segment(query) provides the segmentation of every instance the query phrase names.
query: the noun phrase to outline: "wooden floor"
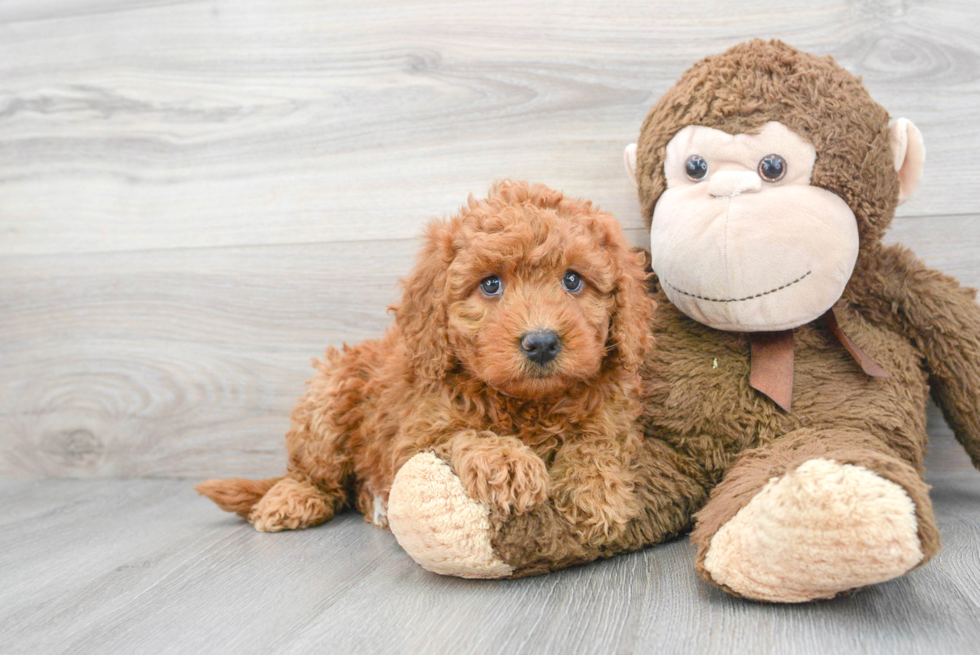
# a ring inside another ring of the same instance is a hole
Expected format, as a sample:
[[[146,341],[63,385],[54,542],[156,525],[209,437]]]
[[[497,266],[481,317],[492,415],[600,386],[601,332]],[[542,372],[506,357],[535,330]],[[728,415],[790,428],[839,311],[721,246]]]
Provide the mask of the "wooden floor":
[[[976,652],[980,637],[980,475],[969,467],[939,416],[932,415],[930,472],[945,549],[937,560],[906,578],[843,600],[803,607],[772,607],[733,600],[694,580],[687,541],[524,582],[478,583],[432,577],[406,559],[390,536],[347,516],[317,531],[274,536],[256,534],[190,493],[190,480],[223,475],[266,476],[281,472],[287,414],[311,373],[308,360],[329,346],[379,336],[415,252],[420,227],[506,176],[540,181],[595,201],[618,217],[637,246],[646,241],[635,193],[622,168],[622,149],[634,139],[649,106],[697,59],[751,37],[777,37],[813,53],[830,54],[860,76],[879,103],[922,128],[928,152],[922,187],[898,216],[887,239],[906,243],[930,264],[980,287],[980,4],[973,0],[792,0],[612,1],[180,0],[5,0],[0,3],[0,480],[0,653],[12,652],[552,652]]]

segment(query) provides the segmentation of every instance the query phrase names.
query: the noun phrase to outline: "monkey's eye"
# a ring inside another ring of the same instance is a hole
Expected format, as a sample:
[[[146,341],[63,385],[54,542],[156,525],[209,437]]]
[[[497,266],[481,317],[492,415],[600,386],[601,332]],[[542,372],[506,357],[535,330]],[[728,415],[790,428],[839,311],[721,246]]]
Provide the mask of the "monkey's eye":
[[[561,280],[563,288],[570,293],[576,293],[582,290],[583,285],[583,281],[580,275],[573,271],[570,270],[565,272]]]
[[[702,180],[708,172],[708,165],[705,159],[699,155],[692,155],[685,161],[685,173],[689,179],[696,182]]]
[[[498,276],[492,275],[483,279],[480,284],[480,289],[485,296],[497,296],[502,294],[502,285]]]
[[[760,162],[758,168],[759,175],[765,180],[769,182],[776,182],[782,179],[786,173],[787,165],[784,159],[778,154],[771,154],[764,157]]]

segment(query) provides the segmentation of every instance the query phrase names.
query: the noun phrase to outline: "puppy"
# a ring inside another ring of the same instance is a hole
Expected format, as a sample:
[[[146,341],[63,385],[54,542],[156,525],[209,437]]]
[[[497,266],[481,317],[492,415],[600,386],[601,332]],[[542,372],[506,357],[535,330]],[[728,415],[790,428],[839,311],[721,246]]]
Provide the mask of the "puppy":
[[[352,503],[371,522],[386,528],[385,508],[392,480],[403,463],[419,452],[431,451],[449,463],[471,496],[504,515],[524,512],[549,498],[585,540],[609,538],[639,511],[630,466],[641,438],[636,426],[640,365],[651,344],[648,324],[654,304],[644,290],[645,276],[640,256],[633,254],[615,219],[590,205],[540,185],[504,181],[494,185],[485,201],[472,199],[450,220],[432,222],[426,229],[424,246],[395,311],[395,320],[382,339],[328,351],[304,397],[297,403],[286,438],[288,465],[285,477],[255,481],[236,479],[209,480],[195,487],[225,510],[238,513],[263,532],[299,529],[321,524]]]

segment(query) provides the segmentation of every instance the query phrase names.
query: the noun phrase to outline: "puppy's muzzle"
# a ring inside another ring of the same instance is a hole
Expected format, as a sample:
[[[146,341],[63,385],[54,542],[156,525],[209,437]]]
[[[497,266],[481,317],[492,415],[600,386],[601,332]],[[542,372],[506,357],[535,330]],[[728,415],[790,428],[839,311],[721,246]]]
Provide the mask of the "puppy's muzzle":
[[[552,330],[535,330],[522,336],[520,342],[521,350],[528,359],[539,366],[543,366],[555,359],[561,349],[561,341],[557,333]]]

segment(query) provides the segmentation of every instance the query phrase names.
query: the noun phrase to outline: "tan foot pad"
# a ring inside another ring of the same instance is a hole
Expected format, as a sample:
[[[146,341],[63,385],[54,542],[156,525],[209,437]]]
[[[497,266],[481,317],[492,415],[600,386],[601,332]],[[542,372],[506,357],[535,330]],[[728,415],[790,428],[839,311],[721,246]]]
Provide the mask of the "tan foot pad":
[[[490,542],[489,510],[486,505],[469,497],[459,479],[445,462],[431,453],[420,453],[408,461],[396,474],[390,493],[387,510],[389,526],[403,549],[422,567],[435,573],[470,578],[499,578],[509,576],[514,570],[495,555]]]
[[[713,536],[705,560],[705,568],[714,580],[745,597],[758,600],[793,603],[833,597],[841,592],[888,580],[903,574],[922,560],[914,504],[902,487],[877,475],[864,467],[815,458],[806,462],[790,473],[772,480],[744,507]]]

